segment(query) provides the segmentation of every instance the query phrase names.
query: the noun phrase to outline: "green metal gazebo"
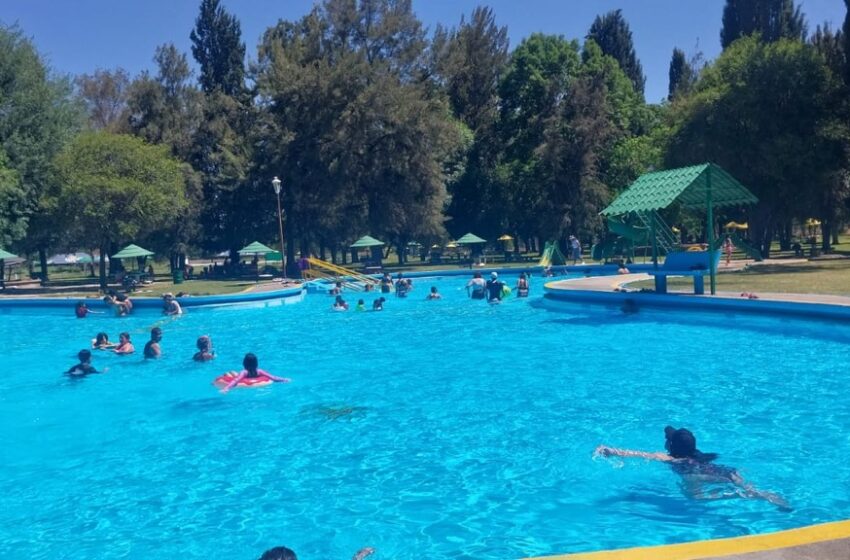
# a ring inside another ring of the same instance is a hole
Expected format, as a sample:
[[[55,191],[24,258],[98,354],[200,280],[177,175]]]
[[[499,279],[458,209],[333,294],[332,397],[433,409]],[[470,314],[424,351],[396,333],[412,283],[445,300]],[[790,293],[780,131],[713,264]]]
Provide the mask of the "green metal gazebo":
[[[712,253],[715,244],[713,209],[721,207],[747,205],[757,203],[757,198],[750,191],[719,166],[711,162],[698,165],[643,174],[600,213],[609,217],[619,216],[634,213],[640,216],[648,214],[654,217],[647,220],[651,228],[650,236],[653,246],[653,256],[657,257],[656,212],[677,203],[686,209],[706,209],[706,224],[709,252],[709,267],[711,291],[712,296],[716,293],[716,265]],[[657,268],[657,258],[653,259]]]

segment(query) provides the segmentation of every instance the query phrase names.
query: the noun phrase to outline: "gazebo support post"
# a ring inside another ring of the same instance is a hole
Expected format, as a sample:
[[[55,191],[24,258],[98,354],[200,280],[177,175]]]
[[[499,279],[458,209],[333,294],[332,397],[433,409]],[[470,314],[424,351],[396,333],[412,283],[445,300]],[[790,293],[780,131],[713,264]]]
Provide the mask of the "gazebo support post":
[[[658,269],[658,252],[656,230],[656,220],[654,214],[650,214],[650,233],[652,244],[652,260],[654,268]]]
[[[706,185],[707,221],[707,232],[709,264],[710,280],[710,291],[711,295],[716,295],[716,271],[714,255],[714,222],[712,196],[712,167],[710,163],[706,171]]]

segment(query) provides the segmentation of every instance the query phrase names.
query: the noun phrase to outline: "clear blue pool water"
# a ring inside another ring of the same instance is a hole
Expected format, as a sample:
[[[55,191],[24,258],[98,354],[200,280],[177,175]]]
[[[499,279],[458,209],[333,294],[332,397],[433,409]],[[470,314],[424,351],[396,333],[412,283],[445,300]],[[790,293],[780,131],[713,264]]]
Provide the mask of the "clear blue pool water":
[[[296,305],[192,309],[182,318],[162,322],[164,358],[146,364],[139,355],[150,326],[162,319],[149,311],[124,319],[95,316],[81,321],[54,310],[0,313],[5,368],[0,407],[4,435],[0,451],[0,558],[116,559],[123,558],[254,559],[272,545],[290,545],[302,559],[347,559],[362,545],[377,548],[376,559],[491,560],[749,534],[850,517],[850,392],[846,391],[850,348],[850,330],[842,325],[745,316],[646,312],[630,315],[602,307],[565,307],[556,312],[516,298],[494,307],[466,299],[461,278],[416,281],[416,289],[407,301],[390,297],[383,313],[333,313],[327,296],[311,296]],[[795,508],[789,514],[762,502],[735,500],[706,503],[687,498],[670,468],[637,460],[623,462],[591,458],[597,444],[662,451],[664,425],[691,427],[703,451],[715,451],[760,487],[782,493]],[[60,373],[75,363],[75,354],[99,331],[131,331],[139,353],[127,358],[96,352],[94,365],[111,369],[105,374],[71,382]],[[293,383],[220,395],[210,383],[220,372],[238,368],[246,350],[258,353],[261,367],[293,378]],[[200,334],[211,334],[219,357],[213,363],[193,364],[194,341]],[[445,300],[424,302],[426,288],[438,284]]]

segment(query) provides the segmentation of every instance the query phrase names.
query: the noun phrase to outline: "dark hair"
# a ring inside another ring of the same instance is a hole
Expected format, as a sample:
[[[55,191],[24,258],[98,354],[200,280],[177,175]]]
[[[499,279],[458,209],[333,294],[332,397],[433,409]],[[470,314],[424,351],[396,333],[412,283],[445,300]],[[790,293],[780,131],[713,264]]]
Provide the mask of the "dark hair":
[[[162,333],[162,329],[159,327],[155,327],[151,329],[151,336],[161,335]]]
[[[298,560],[295,552],[288,548],[283,546],[278,546],[266,551],[258,560]]]
[[[430,289],[432,293],[436,293],[437,292],[437,288],[436,286],[432,286],[431,289]]]
[[[474,278],[481,278],[482,276],[480,272],[475,272],[474,274]]]
[[[79,359],[81,363],[86,363],[90,361],[91,359],[91,354],[90,350],[86,349],[84,349],[79,351],[78,355],[78,359]]]
[[[122,332],[119,334],[119,338],[121,337],[125,337],[129,342],[130,338],[130,333],[126,332]]]
[[[197,339],[196,346],[199,350],[208,350],[211,344],[211,340],[209,336],[203,335]]]
[[[696,439],[692,432],[684,428],[676,429],[670,426],[664,428],[665,436],[665,447],[671,456],[675,458],[685,458],[695,460],[699,462],[710,462],[717,458],[717,455],[713,453],[703,453],[696,448]]]
[[[251,353],[247,353],[243,360],[243,366],[248,372],[252,374],[256,374],[258,367],[258,360],[255,354]]]
[[[84,307],[86,306],[85,302],[81,301],[78,301],[76,305],[77,308]]]
[[[108,342],[108,334],[104,332],[98,332],[96,336],[96,344],[99,344],[104,342]]]
[[[362,299],[359,299],[358,301],[358,305],[364,305],[365,303],[366,302]]]

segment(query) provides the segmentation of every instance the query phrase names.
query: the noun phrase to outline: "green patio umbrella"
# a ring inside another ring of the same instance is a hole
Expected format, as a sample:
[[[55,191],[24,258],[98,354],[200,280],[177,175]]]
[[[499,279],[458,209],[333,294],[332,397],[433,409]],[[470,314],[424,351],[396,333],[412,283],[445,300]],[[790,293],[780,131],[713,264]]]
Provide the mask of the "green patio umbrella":
[[[485,243],[487,241],[471,233],[467,233],[456,241],[456,243],[461,245],[464,244],[472,244]]]
[[[138,246],[133,244],[130,244],[114,255],[112,255],[111,259],[117,259],[134,258],[152,256],[154,255],[154,253]]]
[[[237,252],[241,255],[264,255],[268,253],[276,252],[267,246],[257,241],[256,241],[243,248]]]
[[[350,248],[358,249],[359,248],[368,248],[381,246],[385,245],[384,242],[378,240],[368,235],[362,237],[350,246]]]
[[[4,250],[0,247],[0,260],[11,259],[18,258],[17,256]]]

